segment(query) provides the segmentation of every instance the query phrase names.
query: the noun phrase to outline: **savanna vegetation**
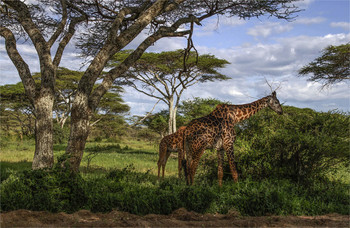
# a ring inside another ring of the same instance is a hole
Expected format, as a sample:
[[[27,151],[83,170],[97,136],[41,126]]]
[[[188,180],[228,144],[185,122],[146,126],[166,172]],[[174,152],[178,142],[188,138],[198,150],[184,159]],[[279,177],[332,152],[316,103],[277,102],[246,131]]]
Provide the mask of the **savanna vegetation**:
[[[34,140],[30,137],[24,137],[21,141],[16,131],[1,131],[1,211],[6,211],[20,209],[74,212],[80,209],[86,209],[96,212],[106,212],[116,209],[137,214],[168,214],[179,208],[183,208],[202,213],[226,213],[230,211],[238,211],[243,215],[313,215],[331,213],[349,214],[349,201],[349,114],[335,111],[322,113],[311,110],[285,106],[283,116],[279,116],[269,110],[262,111],[237,126],[237,139],[235,148],[236,160],[240,176],[239,183],[234,183],[230,174],[228,164],[226,164],[223,186],[220,188],[217,183],[217,164],[216,153],[208,150],[202,158],[194,186],[186,186],[184,179],[177,179],[177,154],[171,156],[166,167],[166,174],[164,180],[157,180],[156,171],[158,155],[159,132],[151,127],[130,125],[124,122],[120,125],[126,129],[124,135],[102,134],[96,125],[89,138],[79,173],[74,173],[60,164],[65,161],[65,144],[68,134],[66,130],[56,131],[55,137],[62,137],[62,143],[54,144],[55,166],[50,170],[31,170],[31,164],[34,148]],[[179,108],[178,124],[186,124],[187,119],[210,112],[215,106],[216,100],[197,98],[191,101],[183,101]],[[168,121],[161,115],[164,111],[149,117],[149,123],[158,119],[163,120],[165,129]]]
[[[268,16],[290,21],[301,10],[293,4],[295,0],[241,1],[181,1],[76,1],[72,0],[25,2],[18,0],[2,0],[0,6],[0,34],[5,40],[5,48],[21,79],[20,84],[0,86],[1,186],[1,212],[19,209],[73,212],[84,208],[95,212],[105,212],[116,209],[137,214],[159,213],[168,214],[181,207],[198,212],[226,213],[232,210],[238,211],[243,215],[291,214],[296,215],[310,215],[330,213],[348,214],[350,209],[349,198],[349,114],[335,111],[326,113],[319,113],[312,110],[284,107],[284,116],[278,116],[267,110],[258,114],[237,126],[236,160],[240,175],[238,184],[233,182],[226,167],[225,179],[221,189],[217,184],[217,164],[215,152],[208,151],[202,158],[194,186],[187,186],[183,180],[177,178],[176,154],[168,161],[165,179],[156,180],[157,146],[162,136],[193,119],[208,114],[220,100],[198,98],[180,103],[170,93],[160,97],[172,107],[175,99],[175,111],[171,108],[149,116],[141,122],[137,117],[127,120],[124,115],[130,109],[121,98],[122,88],[115,84],[116,79],[130,79],[126,84],[132,85],[138,74],[146,75],[149,69],[132,68],[143,61],[142,56],[148,55],[147,61],[151,61],[152,54],[145,51],[163,37],[184,37],[188,41],[180,60],[176,64],[178,85],[189,86],[196,81],[227,80],[226,76],[205,67],[221,68],[228,63],[224,60],[218,60],[211,56],[198,56],[192,40],[195,24],[200,25],[203,20],[215,16],[237,17],[243,19]],[[85,72],[71,71],[60,66],[64,51],[74,36],[80,54],[88,60]],[[40,73],[33,73],[17,48],[17,41],[22,42],[30,39],[40,62]],[[170,80],[171,72],[162,64],[159,75],[153,75],[147,82]],[[141,34],[148,34],[137,45],[135,50],[124,52],[124,48]],[[188,69],[201,66],[201,77],[189,75]],[[214,64],[199,65],[201,57]]]
[[[24,88],[26,95],[35,115],[35,154],[32,165],[32,169],[52,168],[54,164],[53,141],[53,124],[52,120],[57,80],[56,76],[67,45],[74,42],[82,57],[86,58],[87,68],[80,79],[71,104],[70,127],[70,136],[67,143],[66,152],[71,171],[78,172],[84,154],[85,144],[90,132],[90,121],[100,104],[101,99],[114,85],[114,81],[124,76],[127,71],[132,68],[150,46],[165,37],[182,37],[187,39],[187,46],[183,52],[183,69],[179,74],[179,80],[186,81],[187,63],[191,50],[196,50],[193,43],[192,36],[195,24],[200,25],[203,20],[214,16],[234,17],[245,19],[268,16],[286,20],[292,20],[300,10],[295,4],[296,0],[237,1],[217,0],[200,1],[168,0],[144,1],[79,1],[73,0],[51,1],[44,0],[27,2],[16,0],[0,0],[0,34],[5,40],[5,45],[7,53],[17,70]],[[36,85],[32,70],[17,48],[17,41],[30,41],[28,44],[35,48],[40,64],[41,81]],[[136,48],[115,66],[106,69],[108,62],[117,54],[122,52],[132,41],[136,41]],[[138,41],[139,34],[146,35]],[[102,74],[105,69],[109,71]]]

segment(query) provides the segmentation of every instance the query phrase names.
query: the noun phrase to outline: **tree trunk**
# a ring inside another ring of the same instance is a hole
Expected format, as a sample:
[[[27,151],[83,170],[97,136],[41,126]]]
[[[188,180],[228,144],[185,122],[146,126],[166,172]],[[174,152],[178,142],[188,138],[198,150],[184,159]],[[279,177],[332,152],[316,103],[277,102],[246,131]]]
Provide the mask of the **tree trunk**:
[[[170,98],[168,102],[169,112],[168,129],[168,135],[175,133],[176,129],[174,132],[174,111],[175,111],[173,107],[173,98]]]
[[[89,134],[90,125],[89,124],[92,114],[91,110],[88,106],[88,100],[86,95],[81,94],[77,94],[74,101],[71,112],[71,125],[70,134],[66,150],[66,154],[69,155],[69,161],[70,169],[74,172],[78,172],[81,161],[83,156],[83,152],[85,147],[86,141]]]
[[[173,118],[172,122],[173,124],[173,133],[175,133],[177,129],[176,126],[176,119],[177,111],[177,107],[174,107],[173,115],[172,119]]]
[[[46,92],[46,93],[35,100],[35,112],[36,116],[35,125],[35,140],[36,144],[34,157],[32,165],[32,169],[52,168],[54,163],[53,148],[53,118],[52,120],[53,115],[52,108],[53,110],[54,96],[50,92]]]
[[[174,101],[172,96],[168,101],[169,113],[168,129],[168,133],[169,135],[175,133],[176,131],[176,116],[177,110],[177,106],[176,104],[174,108]]]

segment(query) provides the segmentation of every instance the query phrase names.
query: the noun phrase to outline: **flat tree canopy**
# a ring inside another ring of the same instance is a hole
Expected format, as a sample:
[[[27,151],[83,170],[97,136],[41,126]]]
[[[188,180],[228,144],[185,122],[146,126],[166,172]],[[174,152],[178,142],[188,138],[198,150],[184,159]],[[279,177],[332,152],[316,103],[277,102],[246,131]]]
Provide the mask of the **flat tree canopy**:
[[[172,51],[157,53],[144,53],[140,58],[118,81],[120,83],[128,85],[147,96],[163,101],[168,107],[169,116],[168,125],[168,133],[171,134],[176,132],[177,125],[176,122],[177,109],[180,103],[181,96],[186,89],[198,83],[202,83],[210,81],[220,81],[229,79],[230,78],[220,73],[217,69],[224,68],[229,62],[223,59],[219,59],[212,55],[207,54],[201,55],[194,51],[188,52],[186,57],[186,51],[181,50]],[[114,66],[119,64],[133,51],[123,51],[113,56],[110,66]]]
[[[322,82],[322,88],[335,84],[342,81],[346,81],[350,79],[350,43],[337,46],[331,45],[322,50],[322,55],[299,70],[299,74],[302,76],[309,76],[309,81]]]

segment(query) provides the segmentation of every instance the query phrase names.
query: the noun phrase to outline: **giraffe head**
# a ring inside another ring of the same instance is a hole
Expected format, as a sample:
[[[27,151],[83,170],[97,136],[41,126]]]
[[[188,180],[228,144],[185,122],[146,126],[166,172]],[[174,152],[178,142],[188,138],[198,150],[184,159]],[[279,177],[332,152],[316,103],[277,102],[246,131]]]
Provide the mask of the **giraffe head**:
[[[272,94],[273,95],[268,96],[268,102],[267,100],[268,107],[269,107],[278,114],[283,114],[283,112],[282,108],[278,99],[277,98],[275,90]]]

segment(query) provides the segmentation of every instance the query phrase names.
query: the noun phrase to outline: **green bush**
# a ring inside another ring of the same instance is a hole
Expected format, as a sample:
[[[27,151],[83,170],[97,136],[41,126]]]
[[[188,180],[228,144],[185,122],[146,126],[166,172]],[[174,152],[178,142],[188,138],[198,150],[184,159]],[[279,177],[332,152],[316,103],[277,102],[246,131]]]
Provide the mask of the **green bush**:
[[[242,123],[237,130],[237,139],[236,146],[239,165],[242,170],[243,177],[251,176],[257,179],[270,177],[281,178],[288,178],[295,181],[301,181],[324,177],[328,173],[336,169],[341,165],[350,165],[350,146],[349,142],[350,124],[350,116],[345,114],[336,112],[319,113],[309,109],[300,109],[292,107],[284,107],[284,116],[279,116],[274,114],[267,110],[261,112]]]
[[[19,209],[38,210],[44,210],[54,212],[63,211],[72,212],[82,208],[86,199],[85,186],[85,181],[78,175],[60,169],[60,168],[56,168],[50,171],[44,170],[33,170],[15,173],[12,173],[6,180],[2,182],[0,190],[1,192],[1,210],[6,211]]]
[[[69,129],[70,128],[66,127],[61,128],[58,123],[54,123],[53,128],[53,138],[54,144],[61,144],[67,142],[69,135]]]
[[[201,213],[226,213],[231,210],[235,210],[244,215],[256,216],[273,214],[278,215],[316,215],[330,213],[348,214],[350,209],[349,200],[349,186],[338,182],[318,181],[304,185],[297,184],[290,180],[279,180],[267,179],[258,181],[247,178],[235,184],[231,179],[224,182],[221,188],[216,184],[211,184],[197,180],[194,186],[188,186],[182,181],[176,178],[167,178],[159,182],[156,177],[147,173],[136,173],[134,167],[130,166],[123,169],[113,170],[103,176],[94,177],[90,176],[83,179],[79,175],[75,175],[57,168],[51,171],[29,171],[13,173],[3,182],[0,188],[1,200],[1,211],[7,211],[20,209],[37,210],[45,210],[53,212],[72,212],[82,209],[86,209],[96,212],[108,212],[114,209],[142,215],[151,213],[160,214],[169,214],[176,209],[181,208]]]

